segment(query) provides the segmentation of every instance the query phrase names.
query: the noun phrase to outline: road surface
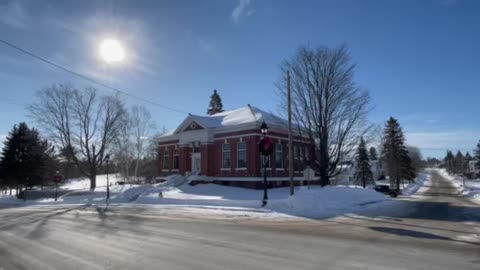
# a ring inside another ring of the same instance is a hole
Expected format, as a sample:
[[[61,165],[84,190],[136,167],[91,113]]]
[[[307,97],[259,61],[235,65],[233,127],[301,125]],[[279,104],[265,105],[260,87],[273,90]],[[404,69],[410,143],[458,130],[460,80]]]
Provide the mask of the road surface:
[[[155,209],[117,209],[105,212],[90,208],[9,208],[0,210],[0,269],[210,269],[414,269],[446,269],[450,270],[469,269],[480,270],[480,206],[458,196],[456,190],[444,179],[434,172],[431,181],[412,198],[403,198],[402,204],[412,211],[402,215],[362,216],[351,215],[333,219],[291,221],[287,222],[256,220],[224,220],[199,218],[170,214],[157,214]]]

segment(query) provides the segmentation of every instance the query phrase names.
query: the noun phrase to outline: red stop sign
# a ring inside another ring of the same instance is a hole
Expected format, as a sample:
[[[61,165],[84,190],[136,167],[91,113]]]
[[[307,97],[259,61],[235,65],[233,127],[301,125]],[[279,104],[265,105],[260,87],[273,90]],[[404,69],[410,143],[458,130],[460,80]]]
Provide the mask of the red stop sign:
[[[55,175],[54,177],[54,181],[58,183],[59,182],[61,182],[62,178],[62,176],[60,175]]]

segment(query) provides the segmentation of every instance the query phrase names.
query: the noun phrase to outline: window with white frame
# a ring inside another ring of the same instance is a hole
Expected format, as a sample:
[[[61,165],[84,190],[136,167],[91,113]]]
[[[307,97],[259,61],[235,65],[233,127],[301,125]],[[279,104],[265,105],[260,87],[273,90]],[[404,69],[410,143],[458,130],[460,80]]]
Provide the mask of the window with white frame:
[[[298,145],[294,144],[293,149],[293,162],[294,171],[300,171],[300,157],[299,159],[300,153]]]
[[[164,150],[163,161],[163,168],[164,170],[169,169],[169,156],[168,149],[166,146]]]
[[[281,143],[277,143],[275,146],[275,167],[278,169],[283,168],[283,147]]]
[[[173,160],[173,168],[174,170],[178,170],[179,168],[179,156],[178,149],[174,149]]]
[[[237,168],[247,168],[247,144],[244,142],[239,142],[237,146]]]
[[[261,168],[263,168],[263,166],[266,166],[266,168],[270,168],[270,155],[261,155],[260,159],[261,163]]]
[[[231,145],[229,144],[223,144],[222,149],[222,168],[230,168],[231,166]]]

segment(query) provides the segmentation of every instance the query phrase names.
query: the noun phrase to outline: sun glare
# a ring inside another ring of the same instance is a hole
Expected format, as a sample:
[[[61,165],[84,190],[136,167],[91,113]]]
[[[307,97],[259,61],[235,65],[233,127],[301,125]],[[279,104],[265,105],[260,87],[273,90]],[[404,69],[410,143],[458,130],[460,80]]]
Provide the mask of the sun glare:
[[[118,40],[114,39],[106,39],[101,42],[100,47],[100,55],[103,60],[108,63],[119,62],[123,61],[125,57],[125,53],[124,49],[122,45]]]

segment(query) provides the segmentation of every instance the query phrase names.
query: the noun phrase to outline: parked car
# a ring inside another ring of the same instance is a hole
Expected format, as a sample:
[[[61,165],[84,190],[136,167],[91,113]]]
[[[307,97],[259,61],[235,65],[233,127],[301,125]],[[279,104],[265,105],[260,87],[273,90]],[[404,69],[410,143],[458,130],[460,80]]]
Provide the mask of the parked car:
[[[387,185],[378,185],[373,189],[376,190],[378,192],[380,192],[388,195],[394,198],[397,197],[398,194],[400,194],[399,190],[393,189],[389,189],[391,188]]]

